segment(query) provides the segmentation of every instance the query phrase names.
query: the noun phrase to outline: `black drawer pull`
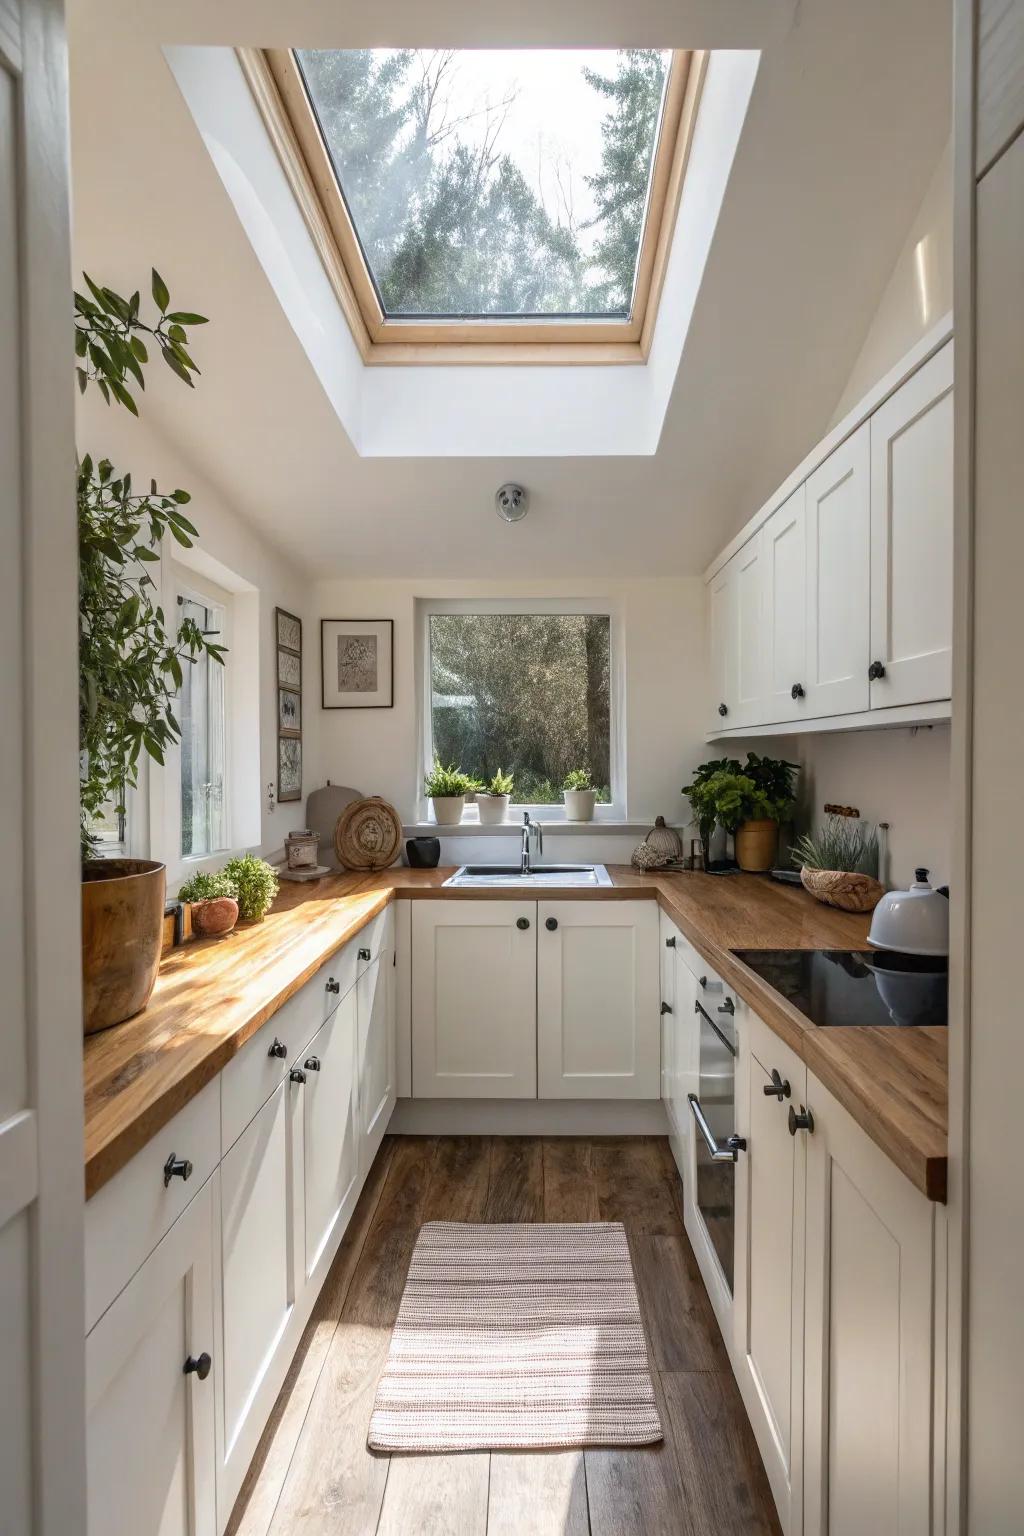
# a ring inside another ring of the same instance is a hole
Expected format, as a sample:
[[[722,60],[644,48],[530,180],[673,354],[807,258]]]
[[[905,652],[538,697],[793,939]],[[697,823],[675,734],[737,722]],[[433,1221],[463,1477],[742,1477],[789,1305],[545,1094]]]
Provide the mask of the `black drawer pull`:
[[[870,681],[880,680],[886,676],[886,667],[882,662],[876,660],[871,663],[868,672],[868,677]]]
[[[285,1059],[287,1056],[287,1047],[279,1038],[275,1037],[271,1045],[268,1049],[268,1057],[275,1059]]]
[[[186,1181],[193,1175],[193,1163],[187,1159],[178,1159],[173,1152],[167,1159],[163,1168],[163,1175],[165,1188],[169,1186],[171,1179],[176,1177]]]
[[[314,1055],[310,1055],[303,1064],[306,1071],[319,1072],[321,1069],[321,1064],[319,1058]]]
[[[188,1356],[183,1367],[183,1374],[195,1374],[200,1381],[205,1381],[211,1372],[212,1360],[210,1353],[204,1351],[198,1357]]]
[[[289,1074],[289,1078],[293,1083],[302,1084],[306,1083],[306,1074],[304,1070],[296,1066],[291,1069]]]
[[[673,1010],[670,1004],[662,1000],[660,1007],[660,1011],[663,1016],[672,1014]]]
[[[718,712],[719,716],[724,718],[728,713],[728,709],[726,704],[723,702],[718,705]]]
[[[739,1055],[736,1047],[703,1007],[698,999],[694,1005],[694,1011],[701,1016],[710,1027],[719,1040],[735,1059]]]
[[[545,922],[545,926],[548,931],[553,932],[557,930],[558,926],[558,922],[556,918],[552,917],[548,917]]]
[[[517,919],[516,925],[519,930],[524,931],[528,930],[530,926],[529,918],[521,917]]]
[[[771,1073],[771,1082],[763,1086],[763,1094],[767,1097],[776,1097],[780,1103],[791,1096],[791,1087],[789,1081],[782,1078],[777,1069],[773,1069]]]
[[[814,1122],[812,1112],[802,1106],[799,1113],[791,1105],[788,1115],[788,1125],[791,1136],[795,1136],[798,1130],[805,1130],[811,1135],[814,1130]]]
[[[675,936],[668,936],[665,941],[666,948],[676,948],[676,940]]]
[[[340,993],[340,982],[332,977],[328,979],[325,985],[326,992],[336,995]]]
[[[793,700],[798,700],[805,697],[805,690],[802,684],[798,683],[794,683],[791,690],[791,696]]]
[[[357,954],[359,961],[368,962],[372,959],[371,949],[364,947],[359,947]]]

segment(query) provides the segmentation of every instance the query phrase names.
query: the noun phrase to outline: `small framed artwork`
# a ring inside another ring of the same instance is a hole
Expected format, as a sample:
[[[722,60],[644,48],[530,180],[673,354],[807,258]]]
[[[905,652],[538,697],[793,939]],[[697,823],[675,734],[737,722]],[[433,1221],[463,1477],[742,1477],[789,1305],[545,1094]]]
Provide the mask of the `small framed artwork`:
[[[276,625],[276,637],[278,647],[291,651],[297,654],[301,654],[301,619],[294,615],[277,607],[275,611]]]
[[[393,619],[365,620],[321,619],[322,705],[324,709],[349,708],[393,708]]]
[[[297,737],[279,736],[278,781],[278,802],[300,801],[302,792],[302,746],[301,739]]]
[[[279,732],[283,735],[301,735],[301,694],[297,691],[280,687],[278,692],[279,702]]]
[[[301,657],[279,648],[278,653],[278,687],[288,688],[298,691],[301,686]]]

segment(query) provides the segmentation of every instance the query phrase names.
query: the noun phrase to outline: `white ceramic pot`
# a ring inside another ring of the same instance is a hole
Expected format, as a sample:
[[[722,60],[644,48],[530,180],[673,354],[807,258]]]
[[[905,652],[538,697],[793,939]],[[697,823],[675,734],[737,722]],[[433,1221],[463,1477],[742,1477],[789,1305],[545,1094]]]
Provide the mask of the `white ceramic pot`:
[[[456,825],[461,822],[466,799],[465,795],[446,797],[431,797],[431,803],[437,825]]]
[[[510,801],[510,794],[499,795],[487,794],[477,792],[476,799],[481,825],[500,825],[505,821]]]
[[[588,822],[593,819],[597,796],[597,791],[591,790],[563,790],[566,819],[573,822]]]

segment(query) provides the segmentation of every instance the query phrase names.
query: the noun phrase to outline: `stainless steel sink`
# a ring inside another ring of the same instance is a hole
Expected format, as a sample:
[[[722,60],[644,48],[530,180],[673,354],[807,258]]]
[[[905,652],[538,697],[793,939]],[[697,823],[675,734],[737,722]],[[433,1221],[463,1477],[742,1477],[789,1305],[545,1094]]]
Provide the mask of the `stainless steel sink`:
[[[476,887],[514,886],[527,888],[611,886],[612,882],[604,865],[544,864],[532,864],[529,872],[523,872],[518,864],[492,864],[464,865],[443,883],[447,886]]]

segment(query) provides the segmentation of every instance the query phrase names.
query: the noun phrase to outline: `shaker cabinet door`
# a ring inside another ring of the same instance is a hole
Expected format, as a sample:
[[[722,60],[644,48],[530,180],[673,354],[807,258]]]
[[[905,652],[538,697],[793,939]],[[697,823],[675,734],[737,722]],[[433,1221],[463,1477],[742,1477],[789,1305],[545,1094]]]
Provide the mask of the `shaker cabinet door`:
[[[869,662],[870,482],[869,467],[870,425],[865,422],[806,481],[807,674],[805,703],[808,718],[863,711],[869,707]]]
[[[380,1146],[396,1102],[395,964],[393,952],[385,951],[361,975],[356,988],[358,1040],[358,1095],[359,1103],[360,1175],[365,1176]]]
[[[770,517],[762,533],[764,576],[765,705],[760,723],[788,722],[808,716],[807,677],[806,486],[801,485]]]

